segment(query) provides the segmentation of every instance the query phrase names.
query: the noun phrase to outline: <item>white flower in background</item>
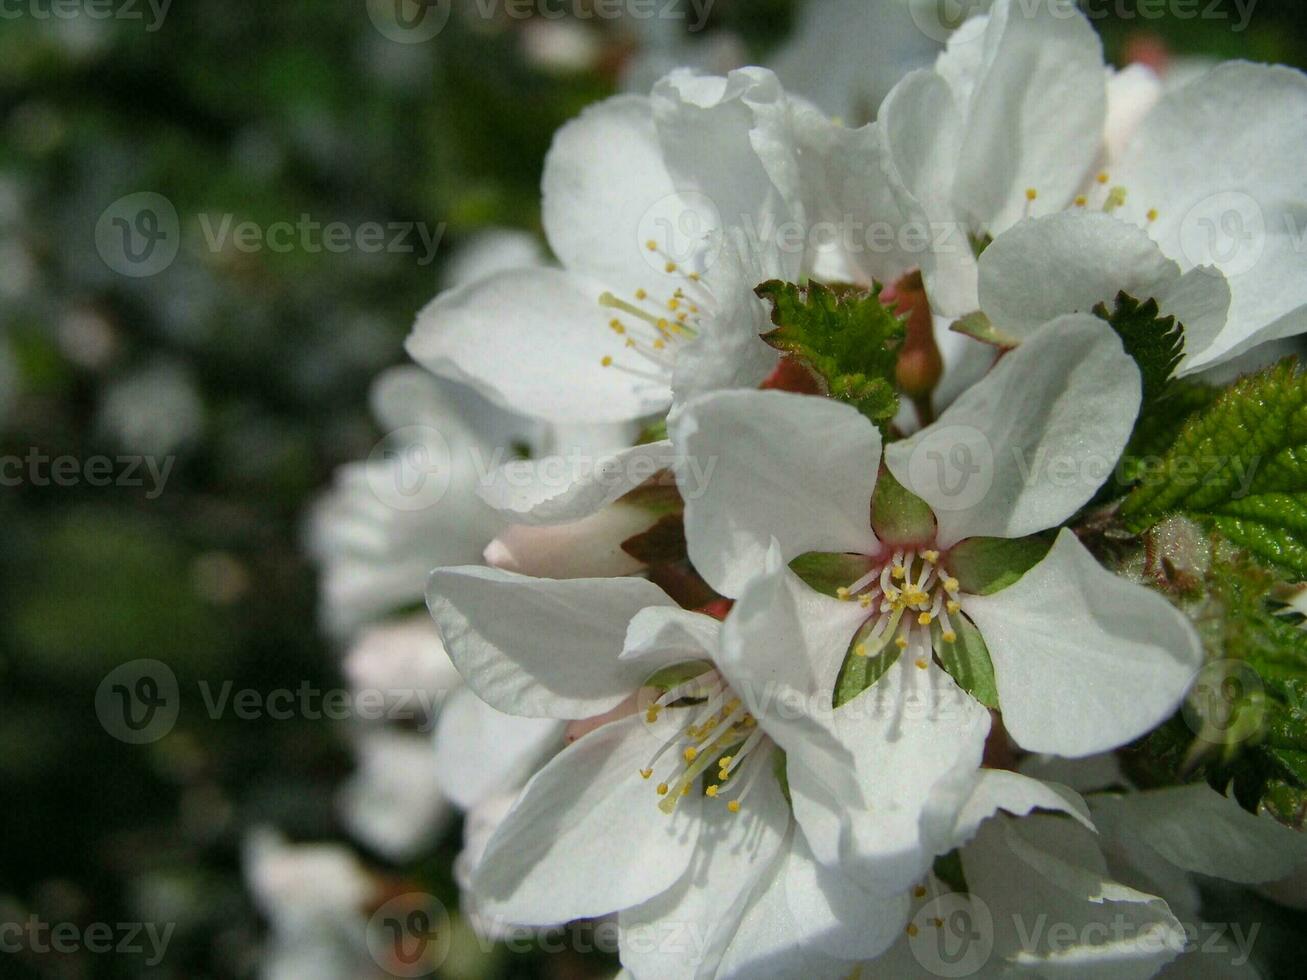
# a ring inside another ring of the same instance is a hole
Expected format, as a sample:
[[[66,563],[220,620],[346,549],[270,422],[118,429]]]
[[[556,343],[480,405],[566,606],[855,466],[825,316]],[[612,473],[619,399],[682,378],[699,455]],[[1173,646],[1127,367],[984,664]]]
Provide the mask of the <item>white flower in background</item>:
[[[1303,284],[1298,205],[1307,187],[1296,153],[1307,137],[1307,77],[1289,68],[1227,63],[1169,92],[1139,67],[1113,74],[1103,63],[1100,41],[1087,20],[1059,0],[1046,0],[1030,8],[1012,0],[998,0],[991,14],[970,20],[954,35],[933,71],[914,72],[894,89],[882,109],[879,151],[903,217],[957,227],[951,241],[926,253],[922,266],[931,300],[938,311],[958,316],[981,308],[1000,331],[1019,338],[1052,315],[1082,310],[1112,281],[1143,290],[1184,321],[1189,333],[1185,370],[1192,371],[1307,327],[1307,287]],[[996,240],[1026,220],[1065,213],[1067,217],[1018,228],[1019,241],[1006,244],[1006,275],[981,271],[965,238]],[[1092,213],[1108,213],[1127,227],[1118,228]],[[1024,276],[1013,273],[1012,262],[1023,264]]]
[[[885,96],[902,77],[912,70],[928,66],[938,54],[949,29],[937,19],[944,5],[928,0],[882,0],[871,5],[864,0],[808,0],[800,6],[796,30],[770,61],[787,91],[808,99],[828,114],[854,126],[873,121]]]
[[[1201,662],[1201,646],[1189,621],[1160,596],[1104,570],[1069,530],[1063,530],[1047,554],[1014,583],[978,573],[988,538],[1022,538],[1062,524],[1093,497],[1132,432],[1140,397],[1138,372],[1109,327],[1092,317],[1066,317],[1045,327],[965,394],[930,428],[885,450],[885,464],[894,477],[933,508],[907,525],[871,509],[881,461],[881,436],[859,412],[833,401],[776,392],[724,392],[692,402],[671,428],[682,458],[718,461],[705,493],[687,496],[685,520],[690,559],[712,587],[740,599],[728,623],[726,649],[755,658],[783,658],[799,651],[821,668],[829,691],[847,655],[896,658],[880,681],[834,716],[835,734],[851,749],[870,813],[845,809],[810,838],[820,860],[903,886],[935,856],[919,833],[917,815],[938,778],[964,758],[979,766],[988,725],[986,712],[960,690],[941,664],[957,664],[983,643],[992,662],[993,686],[1006,729],[1023,748],[1075,757],[1112,749],[1148,731],[1176,710]],[[809,590],[783,565],[769,570],[766,555],[775,546],[783,563],[815,551],[846,557],[851,578],[834,599]],[[962,453],[977,463],[970,487],[953,485],[944,464]],[[907,697],[925,706],[918,712],[894,712]],[[1050,475],[1070,469],[1077,475],[1070,481]],[[800,601],[785,598],[796,591],[811,593]],[[804,775],[791,773],[795,791]]]
[[[540,925],[617,913],[625,964],[637,977],[714,976],[753,895],[804,894],[806,915],[792,940],[850,961],[877,954],[895,939],[905,920],[906,896],[876,897],[813,861],[777,777],[783,744],[791,794],[814,793],[813,809],[859,799],[846,754],[808,711],[830,705],[813,665],[792,654],[782,661],[727,655],[719,645],[720,624],[711,617],[680,609],[655,585],[639,579],[564,581],[530,579],[496,570],[470,568],[435,571],[428,597],[434,617],[469,685],[493,706],[529,718],[571,719],[573,743],[537,773],[503,819],[470,879],[477,915],[492,922]],[[746,692],[777,694],[754,705]],[[810,774],[800,790],[793,779],[799,769]]]
[[[99,408],[97,426],[125,451],[144,455],[167,456],[193,443],[201,434],[204,424],[204,405],[190,372],[179,363],[161,362],[142,368],[111,384]]]
[[[356,769],[341,789],[338,800],[343,823],[353,836],[378,853],[393,861],[413,860],[429,848],[444,828],[450,816],[450,808],[437,779],[435,747],[429,734],[378,727],[361,730],[353,736]]]
[[[789,100],[770,71],[743,68],[722,79],[676,72],[656,84],[651,97],[619,96],[591,108],[557,134],[543,177],[543,220],[548,240],[563,267],[496,274],[442,295],[421,313],[407,347],[414,358],[436,374],[472,385],[494,402],[520,414],[556,422],[621,422],[664,415],[673,401],[716,388],[757,386],[774,366],[777,356],[758,336],[770,328],[766,307],[753,290],[772,277],[797,282],[811,256],[802,233],[794,244],[778,241],[780,229],[804,230],[806,210],[796,119],[809,111]]]
[[[380,976],[369,958],[366,943],[367,911],[378,897],[378,885],[348,849],[334,845],[292,845],[276,832],[260,829],[249,835],[242,852],[245,877],[257,907],[269,923],[270,935],[262,960],[260,974],[266,980],[304,980],[309,977],[325,980],[362,980]]]

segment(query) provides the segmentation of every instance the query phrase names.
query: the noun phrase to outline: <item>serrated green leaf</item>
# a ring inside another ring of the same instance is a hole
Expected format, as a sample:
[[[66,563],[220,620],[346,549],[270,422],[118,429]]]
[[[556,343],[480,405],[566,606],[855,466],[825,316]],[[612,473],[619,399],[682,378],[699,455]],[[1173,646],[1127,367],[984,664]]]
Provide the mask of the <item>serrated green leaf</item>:
[[[871,291],[830,287],[813,282],[803,286],[772,280],[757,287],[757,294],[772,303],[772,319],[776,329],[762,337],[767,343],[798,358],[822,380],[828,395],[852,405],[882,428],[897,414],[899,397],[894,384],[898,353],[906,334],[905,322],[880,302],[880,286]]]
[[[1158,303],[1152,299],[1141,302],[1123,292],[1118,294],[1112,310],[1103,302],[1094,308],[1095,315],[1108,322],[1121,338],[1125,350],[1136,362],[1140,371],[1143,387],[1143,413],[1165,394],[1184,353],[1184,328],[1172,317],[1161,317]]]
[[[998,708],[999,704],[993,665],[987,647],[979,630],[963,614],[951,617],[950,622],[957,635],[956,643],[948,643],[943,640],[941,624],[936,619],[931,626],[933,646],[940,663],[964,691],[989,708]]]
[[[1052,538],[1048,536],[1034,536],[1020,539],[1006,539],[979,537],[966,539],[950,550],[946,559],[948,569],[958,580],[962,592],[977,595],[989,595],[1015,583],[1031,568],[1046,556],[1052,545]]]
[[[1125,500],[1119,513],[1130,531],[1141,532],[1172,513],[1182,513],[1208,525],[1264,561],[1299,576],[1307,576],[1307,385],[1298,373],[1296,359],[1290,359],[1266,371],[1241,380],[1184,425],[1176,441],[1157,466]]]
[[[912,544],[933,538],[937,523],[934,513],[926,502],[903,487],[886,466],[881,468],[871,505],[871,520],[874,531],[882,541],[892,544]]]
[[[868,572],[868,559],[864,556],[834,553],[811,552],[794,559],[790,564],[791,571],[811,588],[824,595],[838,597],[839,590],[852,584]]]

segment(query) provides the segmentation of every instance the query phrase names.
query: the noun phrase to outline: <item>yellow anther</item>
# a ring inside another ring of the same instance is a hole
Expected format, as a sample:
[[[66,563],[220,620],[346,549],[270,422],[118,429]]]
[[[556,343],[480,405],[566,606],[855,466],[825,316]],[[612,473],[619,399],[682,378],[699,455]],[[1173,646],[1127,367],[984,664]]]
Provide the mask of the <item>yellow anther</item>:
[[[859,657],[864,657],[868,656],[868,651],[865,643],[859,643],[854,646],[853,651],[854,654]]]
[[[688,274],[688,278],[692,281],[697,282],[701,280],[701,275],[696,272]],[[692,307],[693,312],[697,312],[697,309]]]
[[[670,261],[665,264],[665,271],[670,274],[676,272],[678,267],[676,263]]]
[[[718,793],[720,787],[716,784],[712,784],[707,787],[705,791],[707,796],[715,798]]]
[[[903,580],[906,574],[906,570],[902,565],[895,564],[891,570],[892,577],[896,580]]]
[[[937,928],[942,928],[944,924],[944,919],[937,917],[933,917],[930,921],[933,926]]]
[[[613,318],[609,325],[614,332],[620,335],[625,332],[625,328],[621,321]]]
[[[687,783],[682,786],[680,792],[680,796],[684,796],[688,795],[691,786]]]
[[[635,348],[637,345],[634,339],[628,338],[625,343],[626,348]]]
[[[664,340],[660,339],[653,342],[654,349],[661,350],[665,348],[666,344]]]
[[[1147,219],[1150,223],[1156,221],[1159,216],[1159,212],[1155,209],[1150,209],[1147,213]]]
[[[730,800],[727,805],[728,810],[733,813],[739,813],[741,808],[740,802],[737,800]]]
[[[933,564],[939,561],[940,553],[935,550],[929,550],[922,553],[924,558],[929,562]]]
[[[688,314],[684,312],[678,313],[676,318],[677,322],[681,324],[685,324],[688,318]]]
[[[1099,173],[1096,178],[1097,182],[1101,185],[1105,185],[1110,181],[1110,176],[1108,172],[1104,171]]]
[[[909,937],[916,937],[920,931],[914,923],[909,923],[906,927],[906,932]]]
[[[674,297],[673,299],[669,300],[667,304],[669,310],[673,312],[677,311],[680,307],[680,301]]]
[[[847,601],[850,597],[850,591],[845,587],[842,586],[837,589],[837,598],[843,601]]]
[[[927,889],[922,885],[918,885],[913,890],[914,897],[919,898],[925,897],[927,893]]]
[[[656,252],[658,247],[656,241],[651,239],[646,242],[646,248],[651,252]]]
[[[696,758],[698,754],[698,749],[692,746],[691,746],[684,749],[683,756],[687,762],[693,762]]]
[[[947,592],[954,592],[958,591],[960,584],[958,580],[952,576],[944,580],[943,586]]]
[[[947,612],[951,614],[956,614],[961,610],[960,603],[955,600],[950,600],[946,605]]]
[[[908,642],[907,638],[903,636],[898,636],[895,641],[896,645],[900,650],[904,649],[908,646]]]
[[[611,367],[614,362],[612,356],[604,356],[601,361],[601,365],[604,367]]]
[[[653,773],[653,769],[650,768],[640,770],[640,773],[643,779],[647,780],[650,779]]]
[[[1083,208],[1087,207],[1088,199],[1083,195],[1075,197],[1074,203],[1076,207]]]
[[[636,289],[635,295],[636,299],[642,301],[647,299],[648,295],[647,291],[642,288]]]
[[[659,331],[666,333],[672,329],[672,325],[670,321],[665,318],[661,318],[657,322],[656,326]]]
[[[943,632],[942,639],[947,643],[951,644],[956,642],[958,638],[956,632],[950,630]]]
[[[661,796],[665,796],[669,790],[668,784],[664,783],[660,783],[656,788],[657,794]]]
[[[727,768],[734,760],[734,756],[723,756],[719,761],[719,766],[723,769]]]
[[[932,615],[928,612],[923,612],[919,614],[917,621],[919,625],[925,626],[930,624],[932,620]]]
[[[1126,188],[1117,186],[1111,189],[1107,200],[1104,205],[1104,211],[1109,213],[1118,209],[1126,203],[1128,193]]]
[[[868,594],[864,594],[859,597],[859,603],[862,608],[870,608],[872,601],[872,596]]]
[[[1028,188],[1025,193],[1027,201],[1034,202],[1038,197],[1038,191],[1034,188]]]
[[[915,666],[919,669],[926,670],[928,666],[928,662],[924,659],[917,659],[915,662]]]

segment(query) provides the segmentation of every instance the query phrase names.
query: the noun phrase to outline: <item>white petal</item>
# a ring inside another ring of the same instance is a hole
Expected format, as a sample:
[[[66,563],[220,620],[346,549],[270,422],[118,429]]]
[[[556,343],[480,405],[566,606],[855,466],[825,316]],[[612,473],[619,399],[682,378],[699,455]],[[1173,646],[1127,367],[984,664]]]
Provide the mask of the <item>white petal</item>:
[[[1104,154],[1101,165],[1111,171],[1145,119],[1163,95],[1164,85],[1152,69],[1142,64],[1132,64],[1120,70],[1108,69],[1107,92],[1107,111]]]
[[[714,661],[718,655],[722,624],[711,616],[671,607],[655,607],[642,610],[630,621],[621,658],[625,660],[639,660],[644,664],[659,663],[671,664],[693,660]]]
[[[1004,724],[1017,743],[1028,750],[1077,757],[1102,752],[1124,745],[1160,724],[1178,708],[1203,660],[1200,641],[1188,618],[1157,593],[1104,570],[1070,530],[1064,528],[1049,554],[1014,585],[988,596],[962,596],[963,608],[981,630],[993,661]]]
[[[1184,930],[1161,899],[1135,891],[1111,880],[1091,833],[1063,817],[1038,814],[1019,820],[1002,816],[984,823],[974,841],[960,852],[970,892],[987,905],[994,925],[995,954],[1048,977],[1072,977],[1083,980],[1144,980],[1176,956],[1186,943]]]
[[[642,718],[632,718],[602,727],[563,751],[532,779],[488,847],[471,881],[481,914],[513,923],[544,925],[609,914],[644,903],[675,885],[686,872],[697,846],[702,822],[699,812],[703,797],[685,796],[670,817],[659,809],[653,791],[638,773],[661,744],[646,732]]]
[[[627,297],[639,286],[655,295],[670,294],[680,282],[661,270],[664,259],[650,254],[644,244],[670,221],[673,227],[714,224],[712,215],[695,210],[697,198],[680,196],[663,160],[654,125],[651,104],[647,97],[626,95],[612,98],[591,107],[558,131],[546,161],[543,179],[543,221],[551,247],[567,269],[596,278]]]
[[[464,810],[471,810],[497,795],[517,791],[548,755],[562,746],[564,724],[551,719],[523,718],[503,713],[485,703],[467,688],[451,696],[442,711],[436,729],[435,776],[447,798]]]
[[[680,980],[684,978],[711,980],[743,916],[754,887],[775,873],[791,819],[789,808],[775,779],[764,775],[764,782],[755,786],[743,811],[734,815],[720,802],[706,801],[702,811],[699,846],[686,874],[672,887],[641,906],[622,912],[619,917],[622,964],[642,980]]]
[[[875,685],[834,713],[835,727],[840,740],[855,755],[855,773],[867,807],[844,814],[837,832],[825,811],[807,806],[801,780],[790,777],[796,815],[819,859],[839,866],[868,890],[880,895],[900,894],[922,878],[937,855],[936,842],[923,833],[922,814],[938,782],[960,769],[979,769],[990,724],[990,714],[928,659],[930,652],[909,647]],[[831,841],[838,841],[838,849],[832,852]],[[917,666],[918,661],[928,664],[924,670]]]
[[[1058,0],[1031,5],[1015,0],[1001,0],[994,7],[983,41],[983,68],[974,85],[967,111],[954,199],[961,211],[994,236],[1021,220],[1028,207],[1027,191],[1034,188],[1040,196],[1036,206],[1057,210],[1069,204],[1096,161],[1102,143],[1106,114],[1106,76],[1101,43],[1090,23]]]
[[[612,312],[598,304],[605,287],[596,281],[556,270],[542,269],[500,273],[440,295],[420,313],[405,348],[416,361],[437,375],[470,385],[488,399],[512,411],[553,422],[620,422],[655,414],[671,401],[666,373],[624,346],[608,327]],[[608,368],[602,363],[605,356],[614,360]]]
[[[428,585],[428,603],[449,653],[468,685],[491,705],[514,715],[568,719],[585,718],[611,710],[633,693],[645,679],[643,666],[618,660],[630,619],[645,606],[674,606],[673,601],[654,584],[635,578],[555,580],[533,579],[479,566],[434,571]]]
[[[1022,537],[1060,524],[1088,502],[1111,473],[1133,430],[1141,398],[1139,371],[1110,326],[1090,315],[1072,315],[1047,324],[999,362],[991,373],[961,396],[928,429],[886,448],[886,464],[903,485],[930,503],[938,519],[940,544],[948,546],[968,536]]]
[[[516,524],[535,525],[565,524],[588,516],[625,495],[673,464],[676,457],[670,441],[661,441],[602,454],[575,453],[532,460],[512,461],[498,468],[478,488],[478,495],[506,520]]]
[[[353,692],[375,692],[385,698],[387,710],[407,711],[410,717],[421,720],[421,709],[436,707],[453,692],[461,688],[462,680],[449,657],[429,615],[419,614],[383,622],[363,630],[345,656],[342,670]]]
[[[527,575],[557,578],[613,577],[635,574],[645,566],[621,548],[625,541],[647,530],[656,523],[656,516],[637,506],[614,504],[576,522],[548,527],[513,525],[500,534],[485,550],[485,561],[490,566]]]
[[[1233,797],[1224,796],[1203,783],[1122,795],[1104,795],[1093,799],[1094,813],[1107,815],[1116,827],[1138,839],[1174,865],[1190,872],[1244,884],[1256,884],[1280,880],[1307,864],[1307,839],[1266,814],[1254,815],[1243,809]]]
[[[1299,333],[1307,326],[1307,277],[1303,276],[1302,244],[1307,218],[1302,202],[1307,193],[1307,173],[1301,165],[1301,149],[1307,141],[1307,78],[1295,70],[1236,62],[1224,65],[1165,96],[1141,126],[1111,181],[1129,191],[1121,217],[1147,226],[1164,251],[1186,268],[1213,264],[1226,274],[1233,294],[1229,327],[1192,367],[1197,368],[1237,354],[1253,344]],[[1157,219],[1148,224],[1146,213],[1156,209]]]
[[[444,270],[442,283],[445,288],[457,287],[495,273],[509,270],[537,267],[545,264],[543,250],[537,237],[524,231],[504,228],[491,228],[470,236],[450,258]]]
[[[980,769],[959,766],[955,772],[937,784],[923,813],[923,829],[941,854],[970,842],[983,823],[1001,810],[1013,816],[1023,817],[1037,810],[1068,814],[1089,829],[1094,830],[1086,803],[1078,794],[1066,787],[1031,778],[1006,770]]]
[[[870,503],[880,458],[881,437],[872,424],[851,407],[827,399],[776,392],[737,392],[709,396],[690,403],[672,424],[671,435],[679,457],[678,482],[686,502],[685,521],[690,558],[701,575],[720,593],[735,597],[751,577],[761,573],[773,537],[779,541],[786,562],[808,551],[872,553],[877,543],[870,527]]]
[[[902,933],[909,905],[906,893],[882,900],[860,889],[847,878],[815,861],[801,833],[795,833],[774,874],[753,900],[722,963],[723,977],[847,977],[853,971],[852,961],[881,955]]]

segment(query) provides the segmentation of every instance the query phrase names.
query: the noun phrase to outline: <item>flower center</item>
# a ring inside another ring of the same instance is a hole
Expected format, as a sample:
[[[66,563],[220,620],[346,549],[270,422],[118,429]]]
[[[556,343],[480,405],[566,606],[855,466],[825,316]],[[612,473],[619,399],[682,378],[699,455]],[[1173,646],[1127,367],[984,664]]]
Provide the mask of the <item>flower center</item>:
[[[1106,171],[1102,171],[1095,176],[1088,191],[1079,195],[1074,199],[1073,208],[1083,210],[1092,207],[1100,210],[1104,213],[1111,214],[1123,207],[1127,201],[1128,191],[1125,187],[1111,184],[1111,175]],[[1039,195],[1038,188],[1029,188],[1026,192],[1026,201],[1025,218],[1032,218]],[[1155,208],[1148,211],[1146,217],[1150,224],[1156,221],[1160,214]]]
[[[944,568],[939,550],[896,550],[889,561],[881,562],[864,576],[837,593],[842,601],[856,601],[871,614],[854,639],[853,654],[862,657],[878,656],[892,641],[901,651],[911,646],[918,652],[917,667],[924,670],[929,664],[926,653],[933,645],[930,635],[937,630],[939,641],[950,644],[957,642],[957,635],[950,617],[959,613],[959,582]]]
[[[646,709],[645,720],[651,726],[659,723],[664,712],[675,713],[676,723],[640,774],[647,781],[652,781],[657,773],[656,793],[661,799],[657,806],[670,815],[681,797],[689,794],[696,780],[713,769],[716,775],[705,780],[704,796],[724,801],[729,811],[737,814],[771,756],[773,744],[719,672],[711,669],[666,691]]]
[[[608,292],[602,293],[598,304],[616,313],[608,322],[609,329],[623,342],[625,348],[632,351],[649,364],[653,370],[618,364],[612,356],[602,357],[601,364],[651,380],[663,382],[673,367],[678,346],[696,337],[703,307],[712,303],[712,297],[698,272],[686,272],[674,261],[666,259],[665,272],[679,276],[683,283],[667,298],[655,297],[643,288],[636,290],[632,301]],[[662,255],[655,241],[646,245],[651,252]]]

